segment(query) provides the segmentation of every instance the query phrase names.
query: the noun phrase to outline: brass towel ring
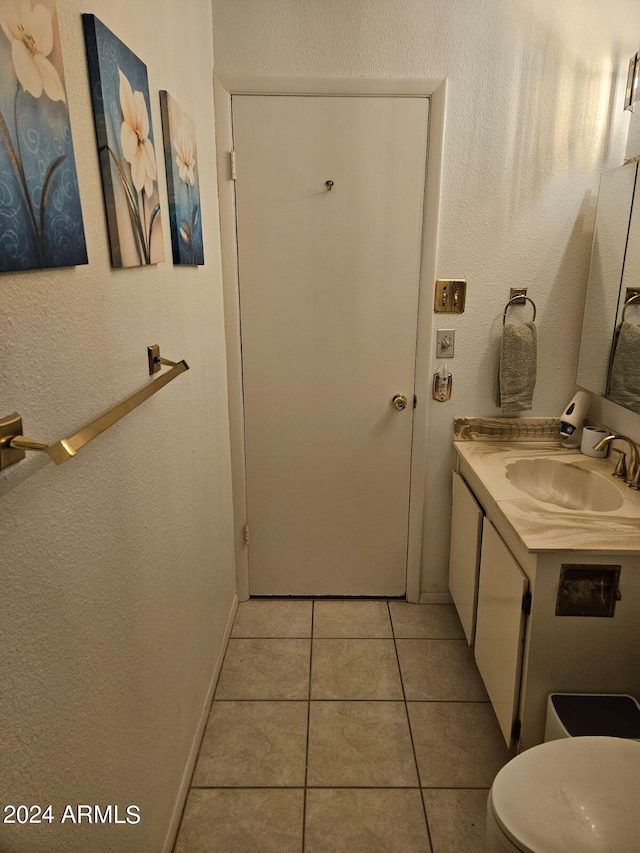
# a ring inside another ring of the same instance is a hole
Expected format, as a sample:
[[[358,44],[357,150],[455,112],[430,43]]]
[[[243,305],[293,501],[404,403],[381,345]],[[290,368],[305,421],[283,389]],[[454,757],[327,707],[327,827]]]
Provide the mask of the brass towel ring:
[[[507,311],[511,304],[517,301],[521,300],[525,300],[531,303],[533,308],[533,313],[532,322],[535,322],[536,316],[536,306],[533,300],[529,297],[520,295],[521,296],[515,296],[510,299],[505,308],[503,316],[503,326],[505,325],[506,319]]]
[[[621,323],[624,321],[626,310],[629,305],[636,300],[640,299],[640,292],[631,297],[626,301],[624,305],[622,314]]]

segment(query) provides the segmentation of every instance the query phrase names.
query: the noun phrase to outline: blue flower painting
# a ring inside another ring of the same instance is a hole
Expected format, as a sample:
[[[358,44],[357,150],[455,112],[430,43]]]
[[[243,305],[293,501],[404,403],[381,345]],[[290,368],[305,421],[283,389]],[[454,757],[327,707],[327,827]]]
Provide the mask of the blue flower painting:
[[[83,14],[83,21],[97,140],[106,210],[112,263],[113,267],[127,267],[158,263],[164,260],[164,253],[153,130],[152,126],[147,71],[145,64],[93,15]]]
[[[169,202],[169,214],[172,242],[172,251],[174,264],[187,265],[203,265],[204,261],[200,207],[200,198],[195,124],[188,115],[166,91],[160,91],[160,98],[164,148]]]
[[[87,264],[86,245],[65,85],[55,0],[40,0],[34,4],[29,0],[3,0],[0,9],[0,272]]]

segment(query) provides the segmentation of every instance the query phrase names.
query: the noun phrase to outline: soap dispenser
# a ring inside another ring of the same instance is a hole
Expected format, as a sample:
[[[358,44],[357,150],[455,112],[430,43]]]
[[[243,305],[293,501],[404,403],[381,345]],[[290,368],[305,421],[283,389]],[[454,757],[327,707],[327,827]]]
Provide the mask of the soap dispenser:
[[[563,443],[563,447],[578,447],[580,444],[580,438],[579,431],[582,427],[590,406],[591,399],[589,394],[584,391],[578,391],[571,400],[561,416],[560,433],[566,439]]]

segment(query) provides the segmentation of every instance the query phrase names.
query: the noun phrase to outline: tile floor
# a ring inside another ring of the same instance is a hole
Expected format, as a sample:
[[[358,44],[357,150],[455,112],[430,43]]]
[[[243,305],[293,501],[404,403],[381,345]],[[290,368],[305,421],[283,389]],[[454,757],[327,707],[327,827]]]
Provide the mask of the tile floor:
[[[175,853],[483,853],[486,798],[493,779],[509,755],[453,606],[408,604],[400,601],[284,600],[252,600],[239,606],[176,841]]]

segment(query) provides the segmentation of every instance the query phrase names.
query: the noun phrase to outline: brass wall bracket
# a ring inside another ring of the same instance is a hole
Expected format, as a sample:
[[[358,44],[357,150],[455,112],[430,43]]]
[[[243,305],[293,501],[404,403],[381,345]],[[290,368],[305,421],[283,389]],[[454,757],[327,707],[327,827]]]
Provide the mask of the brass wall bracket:
[[[525,304],[525,298],[527,294],[527,288],[515,288],[511,287],[510,290],[510,300],[511,304]]]
[[[155,344],[147,347],[149,370],[149,374],[152,375],[161,370],[160,351],[159,345]]]
[[[149,374],[152,375],[160,371],[162,365],[174,367],[179,363],[164,358],[160,356],[160,349],[158,344],[147,347],[149,370]]]
[[[467,281],[458,279],[437,279],[435,287],[434,310],[437,313],[463,313],[465,309],[466,297]]]
[[[18,436],[22,435],[22,421],[21,417],[18,413],[14,413],[0,420],[0,471],[8,467],[19,462],[25,458],[25,451],[21,448],[11,446],[12,440]]]

